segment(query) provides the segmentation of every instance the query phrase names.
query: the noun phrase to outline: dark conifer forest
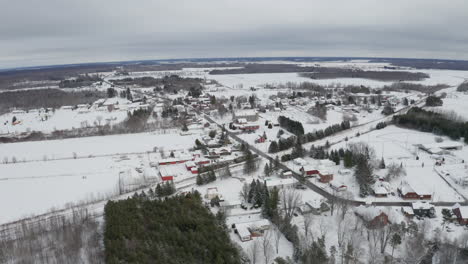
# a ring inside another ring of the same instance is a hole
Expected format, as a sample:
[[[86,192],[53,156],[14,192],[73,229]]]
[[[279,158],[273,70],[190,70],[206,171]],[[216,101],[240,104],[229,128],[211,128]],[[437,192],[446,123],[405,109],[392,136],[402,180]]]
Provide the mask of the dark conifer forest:
[[[137,195],[130,199],[118,201],[109,201],[105,208],[105,219],[106,223],[104,237],[106,263],[162,263],[166,264],[187,263],[195,264],[200,263],[230,263],[235,264],[240,263],[239,251],[234,247],[229,238],[222,214],[215,216],[206,208],[202,204],[200,196],[198,192],[176,197],[152,200],[147,195]]]

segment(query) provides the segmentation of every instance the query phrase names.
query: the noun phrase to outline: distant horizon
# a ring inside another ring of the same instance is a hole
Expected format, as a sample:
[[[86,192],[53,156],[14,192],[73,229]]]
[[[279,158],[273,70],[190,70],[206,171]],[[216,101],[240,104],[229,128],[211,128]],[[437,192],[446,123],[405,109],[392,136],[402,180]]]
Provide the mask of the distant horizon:
[[[161,63],[159,64],[178,62],[182,63],[185,62],[189,63],[218,62],[228,61],[229,62],[234,62],[239,60],[246,61],[250,61],[255,60],[259,61],[280,60],[290,61],[295,60],[302,60],[305,62],[311,62],[315,60],[319,62],[338,60],[338,61],[349,60],[401,60],[424,61],[433,61],[448,62],[452,61],[461,62],[468,62],[468,60],[460,59],[431,58],[391,57],[364,57],[358,56],[356,57],[350,56],[277,56],[265,57],[267,56],[260,56],[256,57],[205,57],[183,58],[161,59],[151,59],[129,60],[82,62],[59,64],[37,65],[13,67],[4,68],[0,65],[0,72],[4,72],[28,70],[34,70],[49,69],[67,67],[84,66],[88,65],[125,64],[148,63],[152,62],[156,64]]]

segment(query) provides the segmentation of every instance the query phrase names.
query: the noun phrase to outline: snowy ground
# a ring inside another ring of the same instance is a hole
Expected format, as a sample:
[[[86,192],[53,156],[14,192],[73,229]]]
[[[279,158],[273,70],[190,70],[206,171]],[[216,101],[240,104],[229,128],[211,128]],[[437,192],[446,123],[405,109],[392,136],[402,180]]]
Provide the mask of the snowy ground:
[[[444,201],[448,202],[463,201],[462,197],[441,178],[435,170],[435,160],[433,156],[417,149],[416,144],[423,144],[434,143],[435,136],[430,133],[425,133],[413,130],[404,129],[393,126],[389,126],[381,130],[376,130],[365,135],[351,139],[347,142],[342,142],[333,146],[333,149],[345,148],[350,144],[354,142],[362,142],[366,143],[375,149],[376,158],[379,160],[383,156],[387,165],[393,163],[402,164],[406,171],[407,175],[391,182],[392,188],[396,194],[396,189],[402,181],[406,181],[413,185],[425,190],[429,193],[433,194],[433,201]],[[353,175],[341,176],[337,173],[335,180],[345,183],[356,196],[358,188]],[[390,196],[386,198],[373,198],[377,201],[399,200],[400,198],[396,196]],[[385,176],[385,170],[381,171],[376,171],[377,175]],[[460,163],[461,159],[455,159],[453,163]],[[451,141],[447,137],[445,141]],[[419,156],[419,160],[416,160],[416,156]],[[456,156],[457,151],[453,152]]]
[[[182,136],[177,132],[168,129],[169,134],[161,134],[161,131],[145,133],[102,136],[42,141],[26,142],[2,144],[0,150],[0,157],[2,161],[6,157],[10,160],[15,156],[18,162],[25,160],[37,160],[67,158],[72,158],[75,152],[78,157],[84,157],[106,155],[113,155],[140,152],[148,152],[153,151],[155,147],[166,151],[183,149],[194,145],[195,140],[198,136],[198,134]]]
[[[99,107],[96,105],[88,106],[72,110],[67,108],[66,109],[60,108],[45,112],[45,109],[34,109],[24,113],[15,111],[0,115],[0,134],[18,133],[34,131],[38,131],[46,133],[50,133],[56,130],[67,130],[81,128],[94,127],[108,124],[112,126],[121,122],[127,118],[127,113],[129,109],[139,109],[140,103],[132,103],[125,99],[117,98],[105,99],[105,104],[116,104],[120,109],[109,111],[106,105]],[[16,120],[14,125],[12,121],[15,116]]]
[[[193,146],[196,135],[184,136],[177,134],[164,134],[143,133],[139,134],[132,134],[68,139],[62,140],[44,141],[3,144],[0,149],[0,157],[7,157],[11,161],[13,156],[17,158],[17,163],[0,164],[0,200],[10,202],[2,206],[2,213],[0,217],[0,224],[18,219],[27,215],[44,213],[53,207],[62,208],[69,203],[77,203],[81,201],[90,201],[118,194],[119,186],[119,179],[126,186],[132,186],[146,177],[155,176],[157,173],[156,169],[149,167],[149,162],[160,158],[159,152],[148,154],[153,151],[155,147],[165,150],[167,156],[171,150],[187,149]],[[134,168],[142,168],[144,173],[138,173]],[[78,159],[73,159],[73,153],[77,154]],[[20,195],[21,199],[11,199]]]
[[[0,164],[0,198],[2,202],[2,213],[0,216],[0,224],[19,219],[34,214],[41,214],[52,208],[62,208],[69,203],[77,203],[81,201],[94,200],[101,197],[118,194],[119,170],[129,166],[122,164],[120,169],[111,158],[105,157],[100,158],[38,162],[10,164]]]

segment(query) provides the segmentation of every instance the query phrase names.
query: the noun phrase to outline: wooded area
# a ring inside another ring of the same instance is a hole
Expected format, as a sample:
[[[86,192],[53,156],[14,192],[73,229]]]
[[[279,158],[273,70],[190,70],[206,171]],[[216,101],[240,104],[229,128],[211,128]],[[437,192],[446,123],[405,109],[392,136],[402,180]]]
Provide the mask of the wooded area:
[[[25,110],[39,108],[57,108],[64,105],[69,105],[74,106],[80,104],[90,104],[101,98],[106,98],[106,94],[104,92],[96,91],[80,91],[66,92],[59,89],[34,89],[30,90],[25,90],[4,92],[0,94],[0,114],[5,112],[14,107],[23,109]]]
[[[438,135],[445,135],[457,141],[460,137],[464,137],[465,142],[468,143],[468,122],[461,122],[457,120],[452,120],[442,114],[429,111],[416,107],[409,110],[406,114],[402,115],[398,115],[393,117],[393,121],[396,125],[408,128],[414,129],[425,132],[431,132]]]
[[[215,216],[206,208],[202,205],[202,201],[199,192],[169,198],[152,200],[145,195],[135,196],[126,200],[116,201],[109,201],[105,207],[105,217],[106,225],[104,235],[105,253],[106,263],[163,263],[167,264],[186,263],[196,264],[212,263],[216,264],[227,263],[235,264],[240,262],[239,252],[233,245],[229,238],[222,214]]]

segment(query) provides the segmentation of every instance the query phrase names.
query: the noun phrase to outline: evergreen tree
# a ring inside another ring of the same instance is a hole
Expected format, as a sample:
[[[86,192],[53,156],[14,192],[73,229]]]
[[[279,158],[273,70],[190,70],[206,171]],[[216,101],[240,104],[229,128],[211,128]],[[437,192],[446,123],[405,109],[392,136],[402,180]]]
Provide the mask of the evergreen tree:
[[[304,148],[302,146],[301,142],[298,137],[297,141],[296,139],[296,144],[294,145],[294,149],[292,151],[291,156],[294,158],[300,157],[304,157]]]
[[[158,183],[155,190],[155,193],[157,197],[162,197],[163,195],[163,191],[161,185]]]
[[[360,196],[362,197],[366,197],[370,194],[371,190],[370,184],[373,182],[373,173],[371,164],[369,162],[368,158],[363,155],[359,155],[356,159],[355,178],[356,176],[360,189]]]
[[[196,184],[199,185],[203,185],[204,183],[203,179],[200,174],[201,173],[198,173],[196,179]]]
[[[253,181],[251,182],[249,191],[248,196],[248,200],[246,200],[250,203],[253,203],[253,199],[255,194],[256,185],[256,181],[255,180],[251,180]]]
[[[266,163],[264,168],[264,172],[265,176],[269,176],[271,171],[270,172],[270,168],[268,164],[269,163]]]
[[[379,167],[381,169],[385,169],[386,167],[386,165],[383,156],[380,162]]]
[[[409,104],[409,102],[407,98],[405,97],[403,100],[403,104],[404,106],[408,106]]]
[[[130,88],[127,88],[126,92],[127,98],[127,100],[132,101],[133,99],[132,92],[131,94]]]
[[[350,168],[354,166],[353,157],[352,152],[348,150],[346,150],[344,154],[344,159],[343,157],[344,165],[346,168]]]
[[[248,148],[245,152],[245,157],[244,172],[245,174],[249,174],[257,170],[257,166],[256,161],[253,155],[249,149]]]
[[[269,153],[275,153],[279,151],[278,144],[276,141],[272,141],[269,147],[268,152]]]
[[[280,166],[280,163],[279,158],[277,155],[275,158],[274,166],[275,170],[278,170]]]
[[[394,233],[392,237],[391,238],[390,243],[392,247],[392,257],[393,259],[393,255],[395,247],[396,247],[401,244],[402,240],[400,235],[398,233]]]

